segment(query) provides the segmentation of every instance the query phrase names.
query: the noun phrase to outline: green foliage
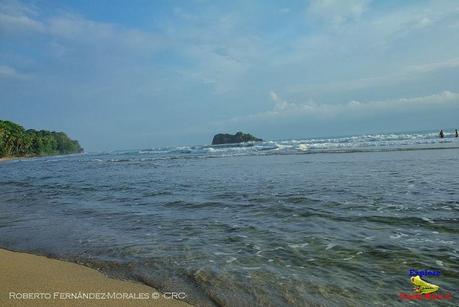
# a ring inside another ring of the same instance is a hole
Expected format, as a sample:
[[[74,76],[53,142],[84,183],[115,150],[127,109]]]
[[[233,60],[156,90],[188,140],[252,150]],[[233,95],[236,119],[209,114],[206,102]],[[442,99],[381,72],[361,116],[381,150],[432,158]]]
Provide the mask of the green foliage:
[[[38,131],[32,129],[26,130],[21,126],[12,122],[0,120],[0,157],[13,157],[34,156],[51,155],[77,153],[84,151],[76,140],[71,140],[65,133],[42,130]]]

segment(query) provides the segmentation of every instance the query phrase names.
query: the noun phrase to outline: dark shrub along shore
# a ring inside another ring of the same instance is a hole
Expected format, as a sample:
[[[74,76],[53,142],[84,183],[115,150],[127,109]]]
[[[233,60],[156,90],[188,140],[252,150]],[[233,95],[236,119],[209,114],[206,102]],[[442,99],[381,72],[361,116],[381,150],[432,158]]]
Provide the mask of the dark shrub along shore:
[[[231,144],[241,143],[246,142],[252,142],[263,141],[263,140],[253,136],[253,135],[246,133],[241,132],[237,132],[237,133],[233,135],[229,134],[224,134],[222,133],[215,135],[212,141],[212,145]]]

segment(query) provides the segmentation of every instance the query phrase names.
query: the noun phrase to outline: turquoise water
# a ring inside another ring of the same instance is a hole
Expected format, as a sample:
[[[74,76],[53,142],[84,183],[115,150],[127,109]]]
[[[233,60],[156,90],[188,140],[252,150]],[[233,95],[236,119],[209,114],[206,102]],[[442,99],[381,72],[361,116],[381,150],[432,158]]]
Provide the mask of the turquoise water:
[[[440,293],[453,292],[453,301],[440,304],[456,305],[459,274],[458,247],[459,222],[459,143],[456,138],[438,139],[434,133],[359,136],[343,138],[275,141],[241,146],[190,146],[57,157],[49,157],[0,163],[0,247],[30,252],[78,262],[100,269],[113,276],[139,280],[164,291],[185,291],[188,301],[203,306],[300,306],[317,305],[334,306],[403,305],[398,294],[412,292],[408,274],[409,269],[440,270],[441,276],[426,278],[441,287]]]

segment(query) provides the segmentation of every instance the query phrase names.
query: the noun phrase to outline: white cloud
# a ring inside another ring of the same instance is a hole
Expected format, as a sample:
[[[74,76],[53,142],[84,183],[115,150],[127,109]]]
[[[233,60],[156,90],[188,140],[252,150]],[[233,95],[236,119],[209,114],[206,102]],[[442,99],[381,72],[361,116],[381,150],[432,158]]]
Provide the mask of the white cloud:
[[[412,65],[401,67],[396,71],[386,74],[382,74],[372,77],[361,78],[355,79],[317,84],[293,84],[287,87],[288,92],[294,94],[316,92],[345,91],[349,91],[382,86],[394,85],[421,77],[422,75],[445,69],[454,69],[459,68],[459,58],[452,58],[443,61]]]
[[[288,14],[292,11],[291,10],[290,8],[283,8],[279,10],[279,13],[284,14]]]
[[[43,24],[26,16],[17,16],[0,13],[0,33],[11,32],[19,32],[30,31],[43,32],[44,28]]]
[[[44,30],[44,25],[39,21],[34,18],[37,14],[36,10],[32,5],[27,6],[20,3],[16,1],[6,1],[1,3],[0,4],[0,33],[4,34],[13,33],[36,32],[40,32]]]
[[[232,118],[227,122],[246,122],[271,119],[298,117],[331,118],[344,115],[363,116],[373,113],[382,112],[395,112],[452,105],[459,105],[459,93],[448,91],[426,96],[415,97],[363,102],[359,101],[350,101],[346,103],[338,104],[323,104],[312,101],[304,103],[291,103],[282,99],[276,92],[272,91],[270,93],[271,98],[275,104],[271,110],[254,114]]]
[[[92,44],[96,44],[95,47],[108,43],[112,46],[126,47],[132,49],[137,49],[150,50],[154,49],[159,45],[158,38],[150,34],[138,30],[121,28],[109,23],[97,22],[73,15],[63,15],[49,20],[47,29],[49,34],[67,40],[77,42],[83,42]]]
[[[51,44],[58,44],[57,40],[65,41],[66,44],[77,45],[89,45],[93,50],[108,51],[115,53],[124,50],[128,50],[135,53],[140,52],[150,54],[160,48],[166,42],[160,36],[134,29],[125,28],[114,24],[94,21],[77,15],[65,13],[48,17],[40,16],[39,12],[32,6],[26,6],[17,2],[13,1],[0,4],[0,32],[7,35],[26,34],[40,34],[51,40]]]
[[[63,40],[67,43],[89,45],[93,50],[106,51],[114,53],[126,50],[134,54],[145,54],[150,55],[154,52],[158,51],[164,44],[164,40],[157,35],[152,34],[133,29],[129,29],[117,26],[113,24],[93,21],[74,15],[67,14],[51,18],[47,21],[47,30],[48,34],[57,39]]]
[[[417,65],[413,65],[406,67],[405,71],[408,73],[425,73],[443,69],[459,68],[459,58],[452,58],[450,59],[445,61],[435,62]]]
[[[355,20],[359,18],[368,8],[371,1],[369,0],[312,0],[309,6],[308,10],[308,14],[313,17],[320,19],[326,22],[338,25],[347,21],[351,20]]]
[[[4,65],[0,65],[0,79],[15,79],[19,80],[28,79],[30,76],[26,74],[18,72],[15,68]]]
[[[281,112],[286,110],[295,108],[297,107],[296,104],[292,103],[288,103],[287,101],[282,99],[273,91],[271,91],[270,94],[271,98],[275,103],[274,109],[273,111],[277,112]]]

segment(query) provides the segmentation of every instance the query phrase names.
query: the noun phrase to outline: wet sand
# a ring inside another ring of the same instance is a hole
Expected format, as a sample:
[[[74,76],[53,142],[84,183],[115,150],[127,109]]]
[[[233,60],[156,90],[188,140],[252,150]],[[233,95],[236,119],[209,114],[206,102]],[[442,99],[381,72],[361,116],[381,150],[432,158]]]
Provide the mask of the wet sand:
[[[0,306],[154,306],[177,307],[191,306],[183,301],[174,300],[152,288],[139,283],[118,280],[110,278],[95,270],[81,265],[34,255],[9,251],[0,249]],[[110,299],[109,295],[118,297]],[[84,299],[84,295],[89,296]]]

